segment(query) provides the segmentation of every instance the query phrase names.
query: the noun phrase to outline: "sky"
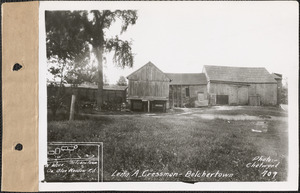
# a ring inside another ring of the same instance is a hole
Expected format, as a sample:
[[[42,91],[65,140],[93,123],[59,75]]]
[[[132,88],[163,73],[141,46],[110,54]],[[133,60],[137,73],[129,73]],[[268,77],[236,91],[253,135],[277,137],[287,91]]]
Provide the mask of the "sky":
[[[197,1],[188,1],[186,2],[95,2],[91,3],[77,2],[71,5],[67,3],[53,2],[47,5],[47,10],[65,10],[116,9],[133,9],[138,11],[138,19],[136,24],[129,27],[126,32],[120,35],[121,22],[117,20],[106,33],[107,38],[117,35],[124,40],[131,40],[133,53],[135,54],[133,68],[128,68],[123,69],[115,66],[112,61],[112,55],[106,56],[107,61],[104,65],[104,72],[110,84],[115,84],[120,76],[127,76],[150,61],[164,72],[173,73],[201,73],[204,65],[236,66],[241,67],[264,67],[271,73],[279,73],[290,80],[294,80],[298,69],[298,41],[298,3],[290,1],[228,1]]]
[[[203,65],[210,65],[252,67],[265,67],[270,73],[274,72],[283,74],[287,78],[292,70],[298,69],[298,15],[297,4],[278,2],[273,2],[265,3],[255,2],[213,3],[207,3],[197,4],[197,6],[157,6],[155,10],[148,8],[138,9],[138,18],[137,23],[133,26],[129,27],[127,32],[120,36],[124,40],[132,40],[132,47],[135,57],[133,68],[118,69],[112,62],[112,58],[108,56],[108,60],[105,65],[104,72],[108,78],[110,83],[114,84],[120,76],[127,76],[134,71],[150,61],[164,72],[177,73],[201,73]],[[109,31],[106,32],[107,37],[113,36],[118,34],[120,30],[120,22],[116,22]]]

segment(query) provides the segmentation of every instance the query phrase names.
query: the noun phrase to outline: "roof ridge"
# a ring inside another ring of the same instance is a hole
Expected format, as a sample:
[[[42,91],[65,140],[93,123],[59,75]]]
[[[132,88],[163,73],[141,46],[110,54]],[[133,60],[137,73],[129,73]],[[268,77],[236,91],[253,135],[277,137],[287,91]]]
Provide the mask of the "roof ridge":
[[[145,67],[145,66],[150,65],[154,66],[155,68],[165,76],[167,77],[165,78],[171,79],[166,75],[167,74],[163,72],[163,71],[150,61],[148,62],[133,72],[126,77],[127,79],[131,76]]]
[[[207,76],[207,78],[211,81],[215,80],[218,81],[242,82],[256,82],[265,83],[269,82],[271,83],[275,83],[276,81],[270,73],[265,67],[239,67],[221,66],[217,66],[205,65],[204,68],[206,72]]]
[[[164,73],[167,74],[205,74],[203,73]]]
[[[247,67],[233,66],[227,66],[213,65],[203,65],[203,67],[224,67],[228,68],[226,67],[231,68],[252,68],[252,69],[256,68],[257,69],[258,68],[263,69],[267,69],[264,67]]]

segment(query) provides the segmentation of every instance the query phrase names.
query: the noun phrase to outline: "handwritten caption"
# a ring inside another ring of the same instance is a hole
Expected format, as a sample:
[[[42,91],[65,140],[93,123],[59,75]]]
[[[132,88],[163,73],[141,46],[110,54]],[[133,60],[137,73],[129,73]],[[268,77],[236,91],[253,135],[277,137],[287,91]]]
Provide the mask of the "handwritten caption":
[[[246,166],[248,168],[256,168],[260,170],[263,169],[263,172],[261,172],[261,176],[264,177],[269,177],[273,179],[275,179],[278,173],[277,171],[278,167],[280,164],[279,160],[271,158],[270,156],[256,156],[250,161],[252,162],[247,163]]]
[[[221,172],[218,170],[214,172],[202,171],[199,170],[195,171],[187,171],[183,173],[175,172],[159,172],[151,170],[135,170],[131,172],[127,171],[128,170],[122,171],[115,170],[111,175],[113,177],[119,177],[123,178],[136,177],[140,178],[153,177],[153,178],[158,177],[163,177],[172,178],[176,177],[195,178],[232,178],[234,174],[232,173],[227,173]]]
[[[47,163],[44,168],[46,182],[84,182],[89,181],[94,182],[98,182],[103,180],[101,168],[102,162],[102,143],[88,143],[57,142],[53,142],[48,144],[48,150]]]

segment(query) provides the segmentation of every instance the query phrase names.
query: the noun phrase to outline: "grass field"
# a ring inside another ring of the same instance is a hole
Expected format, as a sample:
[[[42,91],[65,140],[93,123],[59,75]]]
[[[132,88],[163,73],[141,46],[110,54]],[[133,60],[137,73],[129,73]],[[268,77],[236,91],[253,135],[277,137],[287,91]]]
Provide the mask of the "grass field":
[[[76,121],[49,121],[48,126],[48,142],[62,141],[67,142],[103,142],[104,146],[104,181],[210,181],[285,181],[287,176],[288,137],[287,114],[278,108],[270,107],[216,107],[200,109],[176,109],[172,112],[161,114],[134,114],[130,113],[121,115],[80,115]],[[254,132],[253,129],[258,131],[262,127],[266,130],[262,132]],[[233,175],[223,176],[219,173]],[[134,175],[137,170],[140,175]],[[211,115],[208,119],[204,115]],[[115,175],[119,172],[119,176]]]

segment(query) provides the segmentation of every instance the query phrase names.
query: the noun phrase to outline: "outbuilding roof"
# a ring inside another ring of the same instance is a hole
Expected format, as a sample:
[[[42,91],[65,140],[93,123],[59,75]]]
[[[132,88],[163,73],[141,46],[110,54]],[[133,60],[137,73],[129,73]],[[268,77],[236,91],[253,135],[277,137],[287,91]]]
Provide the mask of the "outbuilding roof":
[[[170,85],[198,85],[207,84],[207,82],[206,77],[204,73],[165,73],[171,80]]]
[[[142,78],[146,78],[148,80],[152,79],[150,80],[158,79],[166,81],[170,81],[170,78],[166,76],[166,74],[162,71],[155,65],[150,61],[149,62],[135,71],[131,73],[131,74],[126,77],[129,80],[138,80]],[[154,74],[151,73],[155,72],[154,73]]]
[[[204,72],[206,73],[208,81],[232,82],[245,83],[277,83],[273,76],[263,67],[236,67],[220,66],[204,65]]]

